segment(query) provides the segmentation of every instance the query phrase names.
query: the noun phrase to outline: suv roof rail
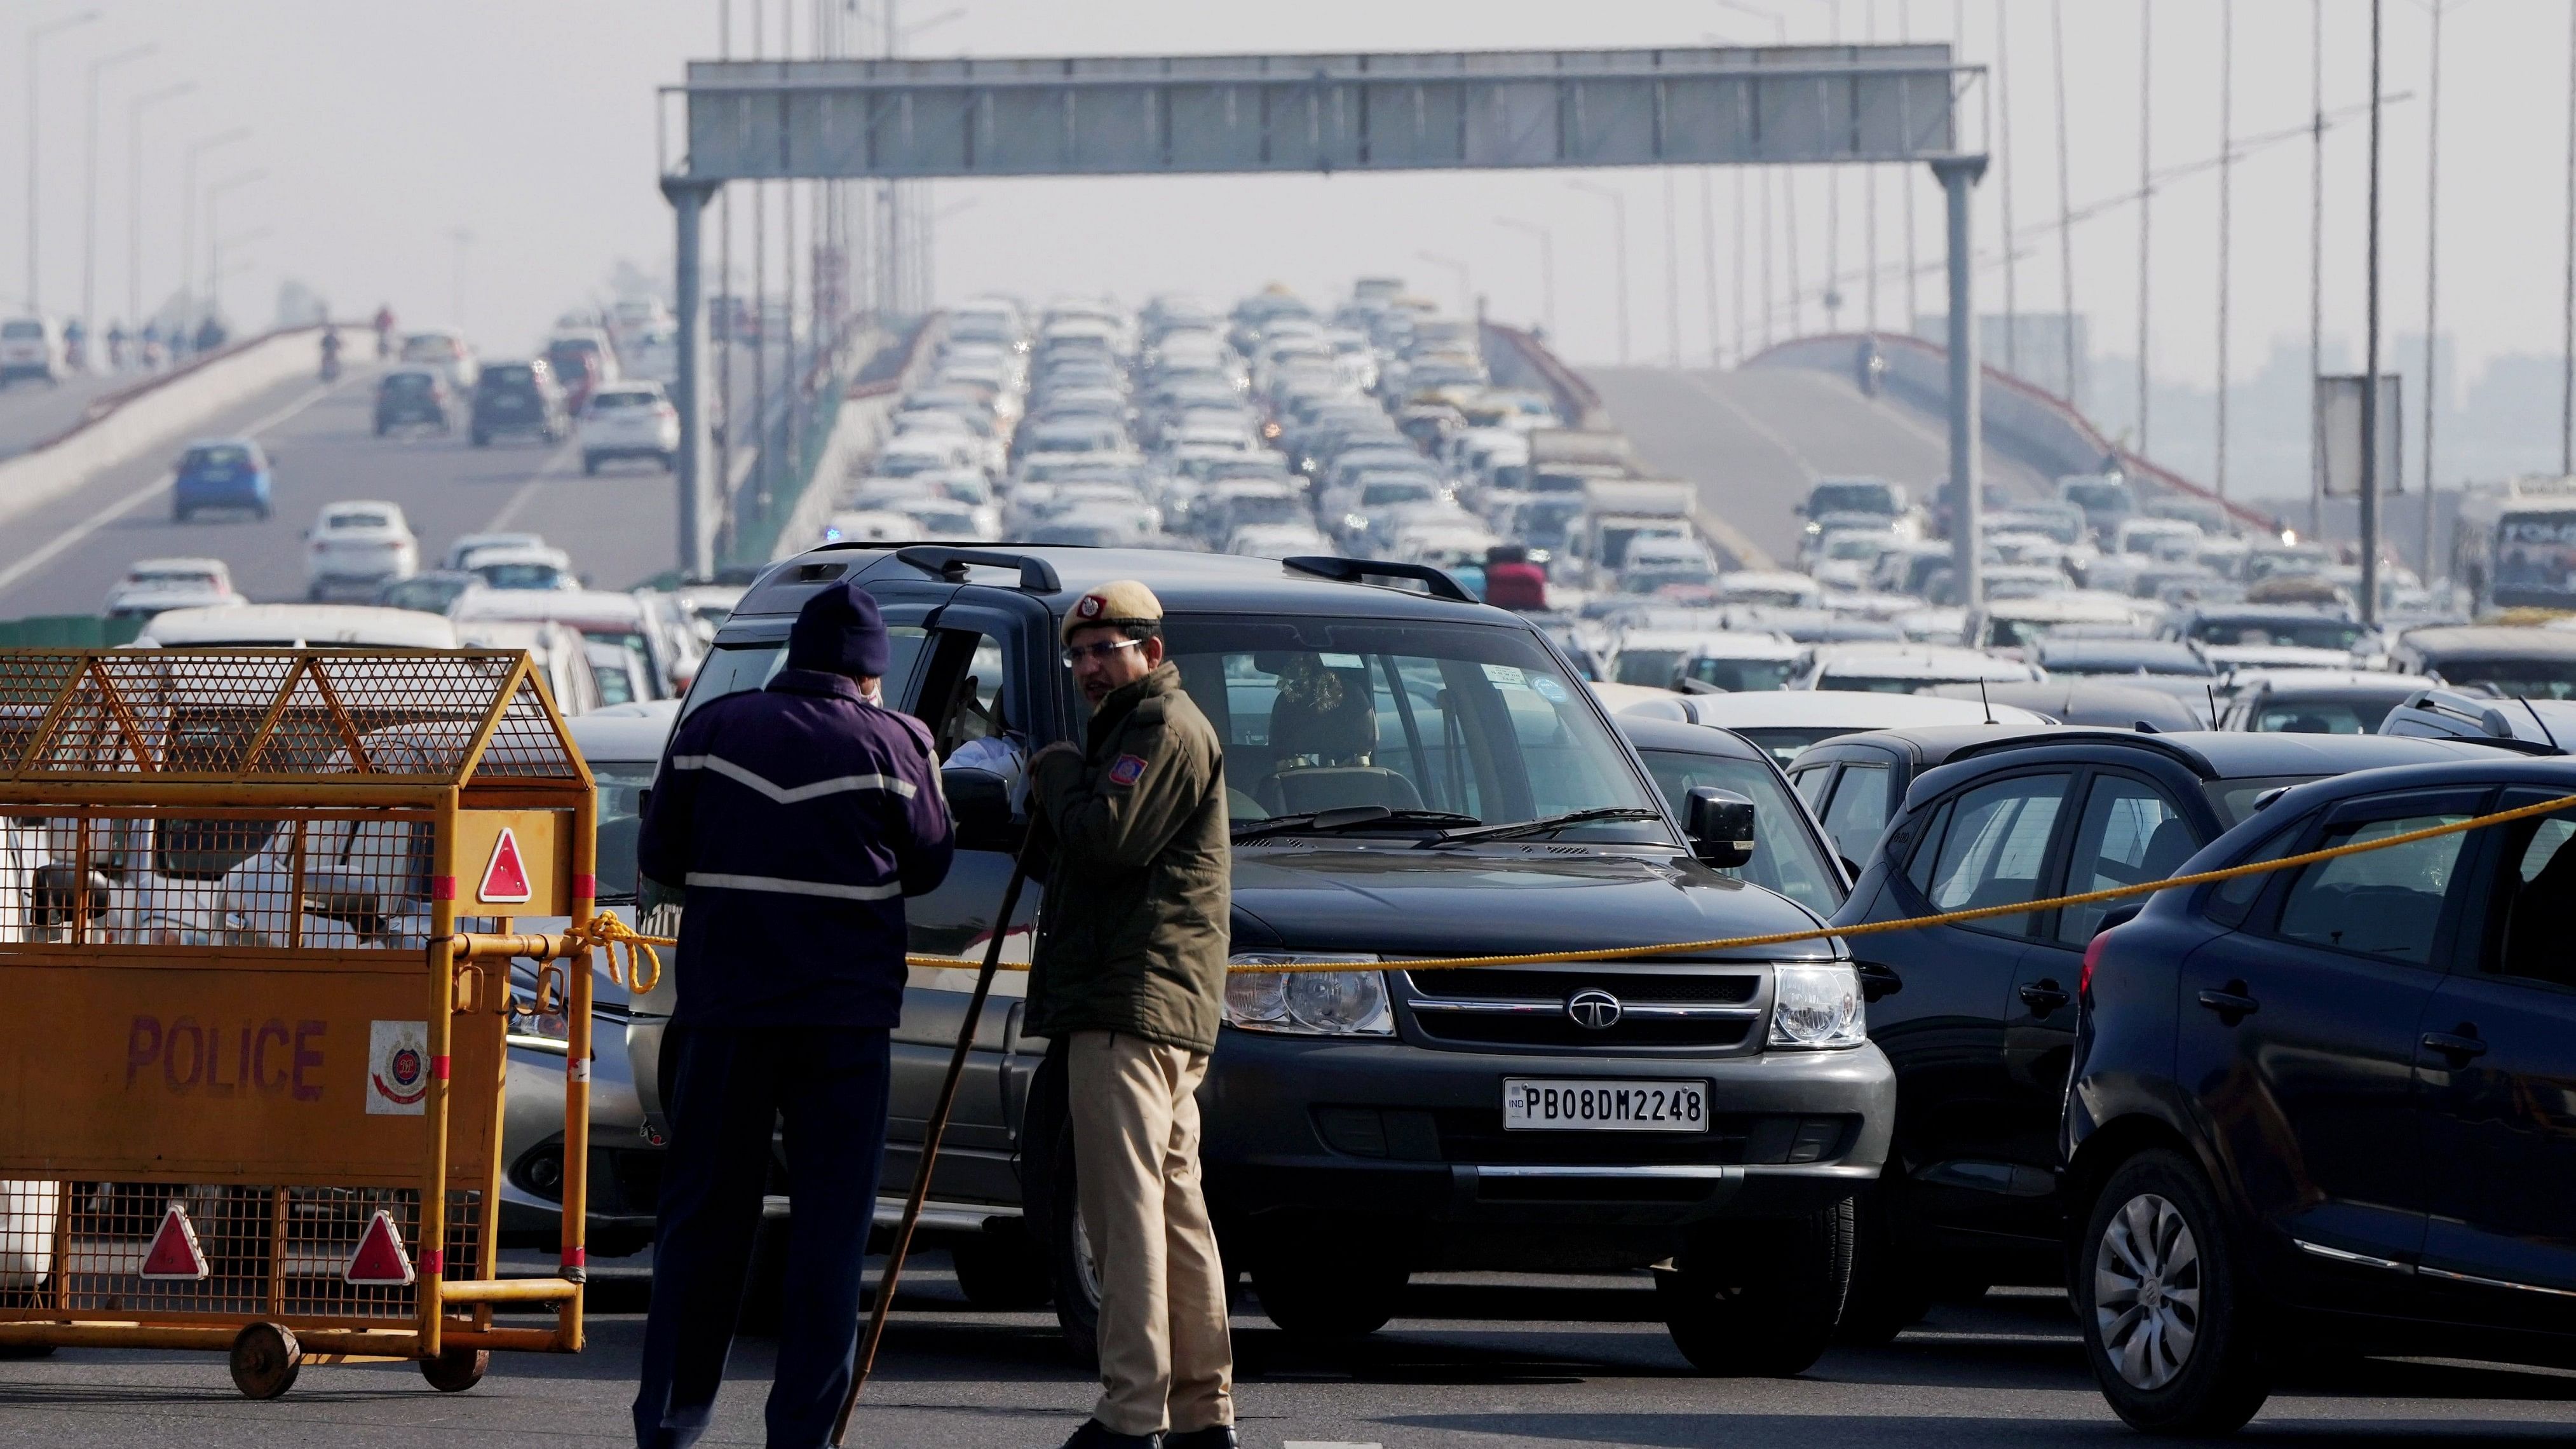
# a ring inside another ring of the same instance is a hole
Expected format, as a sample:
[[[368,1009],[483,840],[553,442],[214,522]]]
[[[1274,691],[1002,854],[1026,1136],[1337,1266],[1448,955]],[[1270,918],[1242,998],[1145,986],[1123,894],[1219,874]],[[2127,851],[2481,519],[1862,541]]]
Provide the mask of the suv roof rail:
[[[2530,737],[2521,726],[2526,717],[2545,735],[2554,734],[2526,701],[2501,699],[2454,689],[2428,688],[2415,692],[2389,712],[2378,733],[2389,735],[2458,739],[2533,754],[2557,755],[2567,753],[2562,743]]]
[[[1948,755],[1946,764],[2012,750],[2043,748],[2059,744],[2104,743],[2141,749],[2164,755],[2204,780],[2215,778],[2215,772],[2205,757],[2163,735],[2108,727],[2078,727],[2047,729],[1970,744]]]
[[[932,576],[952,582],[963,582],[969,565],[1017,569],[1020,588],[1025,591],[1050,594],[1062,591],[1061,580],[1049,562],[1033,555],[993,550],[933,545],[915,545],[895,549],[895,558]]]
[[[1292,556],[1282,560],[1283,567],[1289,571],[1346,583],[1362,583],[1373,577],[1411,579],[1425,584],[1432,596],[1471,604],[1481,602],[1446,572],[1430,565],[1332,556]]]

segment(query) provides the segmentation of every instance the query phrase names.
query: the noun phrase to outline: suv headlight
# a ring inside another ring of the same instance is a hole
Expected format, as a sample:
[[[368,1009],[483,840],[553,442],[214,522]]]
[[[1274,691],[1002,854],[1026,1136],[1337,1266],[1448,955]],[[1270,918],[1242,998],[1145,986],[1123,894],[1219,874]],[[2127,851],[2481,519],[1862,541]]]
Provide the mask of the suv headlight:
[[[1767,1045],[1774,1048],[1825,1049],[1855,1047],[1866,1040],[1865,1014],[1858,972],[1847,962],[1775,965],[1775,999]]]
[[[1395,1028],[1384,973],[1374,970],[1275,972],[1233,970],[1226,981],[1225,1022],[1243,1030],[1318,1036],[1394,1036]],[[1237,968],[1329,962],[1374,963],[1376,955],[1338,953],[1250,952],[1231,956],[1228,966]]]

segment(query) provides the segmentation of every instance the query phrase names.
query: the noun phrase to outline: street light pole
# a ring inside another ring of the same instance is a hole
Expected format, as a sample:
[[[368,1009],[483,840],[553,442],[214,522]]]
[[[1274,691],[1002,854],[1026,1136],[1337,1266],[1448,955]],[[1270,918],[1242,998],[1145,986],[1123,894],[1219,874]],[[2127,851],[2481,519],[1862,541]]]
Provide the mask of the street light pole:
[[[2361,407],[2359,529],[2361,536],[2361,623],[2376,624],[2380,615],[2378,595],[2380,530],[2379,518],[2378,431],[2382,423],[2378,413],[2380,307],[2379,264],[2381,210],[2379,193],[2382,107],[2381,84],[2382,0],[2371,0],[2370,65],[2371,100],[2370,105],[2366,239],[2364,379]]]
[[[86,12],[33,26],[27,31],[27,74],[25,90],[27,109],[26,302],[29,312],[42,313],[39,295],[39,126],[40,122],[38,49],[41,41],[49,36],[97,20],[97,11]]]
[[[263,180],[267,173],[263,168],[235,175],[208,188],[205,202],[207,229],[210,245],[208,269],[208,315],[220,317],[220,302],[219,246],[216,240],[220,235],[218,201],[227,192]]]
[[[1539,245],[1542,304],[1541,311],[1542,323],[1552,340],[1557,331],[1551,228],[1510,217],[1497,217],[1496,225],[1537,237]]]
[[[126,324],[130,330],[139,330],[142,324],[141,247],[143,203],[141,126],[145,111],[164,102],[193,92],[196,88],[194,82],[182,82],[136,97],[129,105],[129,224],[128,281],[129,303]]]
[[[1608,201],[1613,211],[1614,239],[1614,266],[1617,312],[1618,360],[1623,367],[1631,362],[1630,315],[1630,297],[1628,267],[1628,252],[1624,196],[1620,191],[1579,180],[1568,182],[1572,188]]]
[[[1459,292],[1460,316],[1473,316],[1471,279],[1469,265],[1461,259],[1421,249],[1416,255],[1422,260],[1450,271],[1456,276]]]
[[[198,200],[196,178],[199,161],[206,152],[246,139],[251,133],[247,127],[238,127],[200,141],[190,147],[185,157],[181,192],[182,204],[182,225],[179,258],[179,270],[183,311],[179,325],[186,326],[189,303],[194,302],[194,239]]]
[[[155,54],[158,44],[147,42],[91,61],[86,94],[84,169],[84,232],[81,321],[85,333],[95,333],[95,309],[98,115],[102,79],[108,69]],[[94,344],[85,344],[85,356],[94,349]]]

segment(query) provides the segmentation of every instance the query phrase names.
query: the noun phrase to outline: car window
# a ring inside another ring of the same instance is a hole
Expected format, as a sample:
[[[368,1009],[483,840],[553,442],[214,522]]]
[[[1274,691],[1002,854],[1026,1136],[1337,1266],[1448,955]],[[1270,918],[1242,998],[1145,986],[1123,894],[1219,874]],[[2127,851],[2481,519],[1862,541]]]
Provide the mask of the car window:
[[[1790,795],[1761,761],[1645,748],[1640,755],[1677,816],[1685,814],[1689,789],[1706,786],[1741,794],[1754,803],[1756,850],[1748,864],[1719,872],[1770,889],[1822,914],[1830,914],[1841,902],[1843,891],[1837,874],[1822,853]]]
[[[637,840],[640,827],[641,793],[653,784],[657,761],[604,762],[594,759],[589,762],[597,793],[597,843],[595,875],[600,884],[600,902],[632,901],[637,879]]]
[[[2252,711],[2249,727],[2252,731],[2336,734],[2372,734],[2404,695],[2368,696],[2340,695],[2303,698],[2268,697]]]
[[[1789,779],[1803,801],[1812,809],[1821,813],[1824,795],[1832,780],[1832,766],[1828,763],[1790,772]]]
[[[1579,686],[1564,676],[1536,637],[1516,629],[1245,616],[1178,620],[1170,625],[1170,650],[1186,688],[1223,737],[1229,798],[1237,820],[1363,805],[1457,812],[1498,825],[1594,807],[1654,809],[1654,801]],[[1660,819],[1570,828],[1561,839],[1670,840]]]
[[[1839,854],[1847,859],[1865,864],[1888,820],[1888,765],[1855,763],[1847,765],[1822,816],[1824,827]]]
[[[1654,688],[1664,688],[1672,683],[1682,650],[1674,649],[1637,649],[1621,651],[1614,659],[1613,670],[1615,682]]]
[[[2046,852],[2071,780],[2067,774],[2020,776],[1972,789],[1957,797],[1936,855],[1926,894],[1939,911],[1967,910],[2037,899],[2047,868]],[[1998,934],[2021,935],[2029,931],[2028,917],[2015,915],[1968,923],[1966,928]]]
[[[1728,692],[1764,691],[1784,688],[1795,664],[1795,659],[1743,659],[1700,657],[1691,660],[1686,668],[1687,677]]]
[[[2442,908],[2468,835],[2462,832],[2315,863],[2303,869],[2284,898],[2277,934],[2286,939],[2416,964],[2431,964]],[[2466,819],[2466,815],[2446,814],[2354,823],[2331,828],[2320,843],[2321,848],[2372,841]]]
[[[2277,872],[2257,872],[2210,885],[2203,912],[2210,919],[2229,928],[2240,927],[2267,886],[2275,879]],[[2312,813],[2277,829],[2260,847],[2244,856],[2237,864],[2250,865],[2277,860],[2291,853],[2306,837],[2308,823],[2315,818]]]
[[[2576,897],[2576,820],[2557,815],[2510,826],[2504,859],[2512,865],[2499,881],[2497,908],[2502,929],[2484,963],[2489,973],[2576,988],[2576,944],[2565,931],[2566,903]]]
[[[712,700],[765,686],[785,665],[786,642],[779,640],[720,645],[707,654],[682,707],[683,718]],[[889,661],[882,688],[889,702],[902,699],[927,637],[918,625],[888,625]]]
[[[1024,710],[1006,697],[1007,660],[1003,644],[990,634],[943,630],[938,647],[939,663],[923,683],[923,697],[908,710],[931,726],[938,757],[944,763],[976,741],[1003,741],[998,745],[974,747],[962,763],[1008,775],[1017,755],[1024,753],[1028,727]]]
[[[2095,777],[2073,841],[2065,893],[2079,894],[2169,877],[2202,843],[2176,803],[2156,787],[2132,778],[2108,774]],[[2061,908],[2055,935],[2061,943],[2079,946],[2087,944],[2113,902],[2098,902]]]
[[[325,520],[325,527],[331,529],[383,529],[391,526],[389,515],[379,512],[345,512],[331,515]]]

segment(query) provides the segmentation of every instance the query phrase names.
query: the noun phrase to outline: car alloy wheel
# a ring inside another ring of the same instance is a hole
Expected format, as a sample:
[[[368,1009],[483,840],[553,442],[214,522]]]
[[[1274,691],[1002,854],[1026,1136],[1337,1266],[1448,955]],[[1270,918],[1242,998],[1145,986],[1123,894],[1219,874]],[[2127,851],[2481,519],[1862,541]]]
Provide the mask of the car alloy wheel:
[[[2182,1213],[2165,1196],[2143,1192],[2127,1201],[2106,1224],[2094,1253],[2094,1318],[2101,1345],[2123,1381],[2140,1390],[2162,1389],[2187,1367],[2201,1324],[2201,1266],[2199,1245]]]

